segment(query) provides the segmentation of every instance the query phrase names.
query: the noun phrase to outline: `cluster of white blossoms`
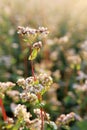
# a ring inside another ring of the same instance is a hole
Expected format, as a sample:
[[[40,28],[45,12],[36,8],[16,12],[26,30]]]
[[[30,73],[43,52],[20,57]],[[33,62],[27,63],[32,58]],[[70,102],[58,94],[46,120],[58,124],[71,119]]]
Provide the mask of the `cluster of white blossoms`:
[[[18,104],[16,108],[15,109],[14,113],[15,117],[18,117],[16,118],[26,121],[24,122],[28,122],[30,117],[33,116],[28,112],[27,111],[27,110],[25,106],[25,105]]]
[[[11,82],[0,82],[0,90],[2,91],[6,91],[6,90],[11,88],[15,86],[15,84]]]
[[[10,82],[0,82],[0,97],[3,98],[5,93],[9,90],[13,88],[15,85],[14,83]]]
[[[41,74],[37,76],[36,75],[36,80],[35,77],[32,76],[25,79],[19,79],[17,82],[18,85],[22,87],[24,91],[20,94],[21,99],[25,100],[23,101],[28,101],[33,102],[37,100],[38,98],[37,94],[40,93],[42,96],[43,94],[43,93],[47,91],[50,87],[53,82],[51,76],[49,76],[46,74]]]
[[[65,114],[59,115],[61,116],[57,118],[56,123],[58,127],[69,124],[70,122],[75,120],[76,116],[77,115],[73,112],[70,113],[66,115]]]
[[[37,28],[39,29],[34,29],[27,27],[18,26],[18,34],[26,35],[30,35],[43,34],[48,34],[49,33],[47,28],[41,27]]]
[[[34,49],[40,49],[42,46],[42,42],[40,41],[35,43],[34,43],[32,47]]]
[[[34,109],[34,113],[36,114],[37,118],[30,120],[30,119],[32,116],[29,111],[28,113],[25,105],[18,104],[15,109],[14,114],[14,116],[18,118],[20,120],[25,122],[26,123],[26,127],[32,129],[36,130],[40,130],[41,128],[41,114],[40,109]],[[47,122],[50,118],[48,113],[45,113],[44,115],[44,110],[42,113],[44,117],[45,122],[47,119]],[[24,129],[24,127],[20,127],[20,130]]]
[[[34,109],[34,113],[36,114],[39,119],[41,119],[41,111],[38,107],[37,109]],[[48,121],[49,119],[50,121],[50,116],[47,112],[46,114],[45,111],[42,111],[42,115],[44,118],[44,119]]]
[[[34,93],[30,93],[30,92],[25,91],[21,93],[20,96],[21,99],[26,102],[27,101],[34,103],[37,103],[35,102],[39,99],[38,98]]]
[[[32,116],[29,111],[28,113],[25,105],[18,104],[15,109],[14,114],[15,117],[19,120],[25,122],[25,124],[28,129],[35,130],[40,130],[41,126],[41,120],[40,120],[37,118],[36,118],[32,120],[30,120],[30,116],[31,118]],[[24,130],[24,126],[21,126],[21,124],[19,130]]]
[[[9,90],[5,93],[11,98],[13,98],[11,99],[15,102],[19,101],[19,98],[20,92],[16,90]]]
[[[42,42],[37,40],[41,39],[43,37],[47,36],[48,32],[49,33],[47,28],[41,27],[40,27],[37,29],[35,29],[27,27],[18,26],[18,34],[21,36],[22,40],[27,44],[24,44],[25,48],[28,46],[30,51],[30,55],[28,59],[29,60],[34,60],[37,56],[37,55],[40,50],[42,46]]]

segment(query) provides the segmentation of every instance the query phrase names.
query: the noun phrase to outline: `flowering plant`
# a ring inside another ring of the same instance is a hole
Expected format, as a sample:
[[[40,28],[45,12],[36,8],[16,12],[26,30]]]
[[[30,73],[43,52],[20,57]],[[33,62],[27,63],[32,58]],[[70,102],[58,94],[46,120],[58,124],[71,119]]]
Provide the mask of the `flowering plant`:
[[[76,119],[78,119],[76,114],[72,112],[66,115],[64,115],[64,114],[57,118],[55,122],[51,121],[50,116],[44,109],[45,103],[43,100],[43,95],[52,87],[53,81],[51,75],[50,75],[46,73],[35,73],[34,66],[34,62],[33,62],[36,58],[43,45],[41,39],[47,35],[49,33],[47,28],[41,27],[37,28],[39,29],[34,29],[27,27],[26,28],[24,27],[19,26],[18,29],[18,33],[20,37],[24,43],[23,43],[26,48],[28,48],[28,52],[27,53],[29,54],[28,59],[30,62],[31,66],[32,74],[30,77],[24,78],[19,78],[16,83],[9,82],[5,83],[0,83],[0,96],[1,98],[5,98],[5,94],[12,98],[17,104],[12,104],[11,108],[14,115],[14,118],[9,118],[6,114],[5,109],[4,111],[4,107],[2,104],[2,109],[3,117],[5,121],[5,125],[1,127],[3,128],[1,129],[16,130],[57,130],[62,128],[60,127],[63,127],[69,129],[69,128],[68,124]],[[33,112],[31,115],[31,112],[28,112],[26,103],[28,104],[32,104],[33,106]],[[14,90],[18,85],[19,90]],[[2,103],[2,100],[1,101]]]

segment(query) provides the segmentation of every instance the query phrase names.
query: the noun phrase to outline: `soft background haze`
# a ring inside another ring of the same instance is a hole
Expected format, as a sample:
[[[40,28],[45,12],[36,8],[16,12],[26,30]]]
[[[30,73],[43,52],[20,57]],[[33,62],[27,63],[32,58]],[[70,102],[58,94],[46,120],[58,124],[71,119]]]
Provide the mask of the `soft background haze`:
[[[54,82],[53,87],[56,88],[52,91],[54,91],[53,97],[52,99],[49,92],[43,99],[48,101],[46,109],[51,116],[52,120],[56,120],[57,117],[63,113],[68,113],[72,111],[76,113],[81,120],[80,122],[77,121],[70,124],[71,127],[70,130],[87,130],[87,122],[86,124],[87,118],[87,1],[85,0],[0,0],[0,81],[6,81],[10,80],[11,81],[16,82],[19,77],[26,77],[31,75],[31,70],[29,60],[27,63],[27,58],[26,49],[24,49],[24,46],[17,34],[17,28],[20,24],[20,26],[28,26],[38,28],[38,26],[48,27],[50,33],[47,40],[47,38],[43,40],[44,48],[39,54],[36,60],[35,69],[36,72],[46,71],[48,73],[53,77]],[[10,114],[10,108],[6,105],[10,106],[11,102],[5,101],[6,111]],[[49,97],[51,98],[49,101]]]

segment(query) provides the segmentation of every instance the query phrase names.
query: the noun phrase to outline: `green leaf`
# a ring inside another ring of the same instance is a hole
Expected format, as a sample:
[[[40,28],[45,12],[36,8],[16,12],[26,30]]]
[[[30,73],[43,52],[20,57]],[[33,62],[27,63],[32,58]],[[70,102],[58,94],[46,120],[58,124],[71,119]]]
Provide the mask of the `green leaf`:
[[[33,49],[33,50],[30,56],[29,55],[29,60],[34,60],[37,56],[38,49],[37,51],[37,49]]]

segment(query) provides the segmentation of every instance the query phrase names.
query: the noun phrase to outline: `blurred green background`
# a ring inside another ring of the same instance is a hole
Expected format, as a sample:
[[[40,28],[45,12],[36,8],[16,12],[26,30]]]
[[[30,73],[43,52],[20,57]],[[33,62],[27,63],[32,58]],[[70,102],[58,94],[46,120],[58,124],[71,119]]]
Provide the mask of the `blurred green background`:
[[[53,87],[54,90],[52,90],[53,94],[53,98],[50,97],[51,90],[44,96],[44,100],[47,100],[48,102],[45,109],[51,114],[52,120],[55,120],[60,114],[64,113],[68,113],[72,111],[76,112],[79,117],[83,120],[79,122],[74,122],[71,124],[71,130],[87,130],[87,122],[86,124],[87,118],[87,1],[85,0],[42,0],[44,1],[38,0],[0,0],[0,81],[11,81],[16,82],[18,78],[22,77],[26,77],[31,75],[31,69],[29,61],[27,59],[26,49],[18,36],[17,31],[17,26],[29,26],[37,29],[39,25],[40,26],[48,27],[50,33],[48,37],[43,39],[44,47],[39,54],[35,62],[35,71],[38,72],[45,71],[50,74],[53,78],[54,82]]]

